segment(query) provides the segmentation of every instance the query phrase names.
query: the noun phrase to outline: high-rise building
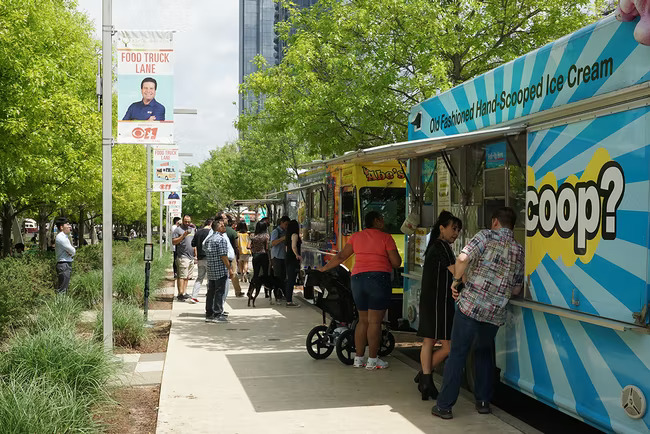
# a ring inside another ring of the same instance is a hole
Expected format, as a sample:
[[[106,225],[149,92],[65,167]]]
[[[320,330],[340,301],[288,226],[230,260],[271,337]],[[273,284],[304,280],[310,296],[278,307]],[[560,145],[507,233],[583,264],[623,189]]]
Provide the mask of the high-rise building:
[[[286,44],[277,37],[275,30],[275,24],[288,18],[288,11],[273,0],[240,0],[239,15],[240,19],[239,34],[239,83],[243,83],[246,76],[256,71],[257,67],[252,62],[255,56],[261,55],[265,58],[268,65],[276,65],[281,62]],[[264,103],[264,96],[257,97],[253,95],[239,95],[239,114],[253,109],[260,110]],[[293,0],[298,8],[303,8],[311,6],[318,0]]]

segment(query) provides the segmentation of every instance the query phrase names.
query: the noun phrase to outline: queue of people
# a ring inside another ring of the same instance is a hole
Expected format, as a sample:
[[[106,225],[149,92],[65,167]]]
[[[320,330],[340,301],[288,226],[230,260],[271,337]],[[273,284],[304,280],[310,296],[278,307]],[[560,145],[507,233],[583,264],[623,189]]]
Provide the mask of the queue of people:
[[[226,322],[229,314],[223,307],[231,284],[234,289],[236,297],[244,297],[239,280],[250,281],[248,296],[257,288],[258,292],[261,286],[280,288],[287,307],[300,307],[293,300],[293,290],[299,273],[301,258],[301,242],[298,222],[285,216],[281,218],[278,225],[269,235],[267,218],[262,219],[257,223],[254,233],[249,235],[245,222],[236,223],[232,215],[220,211],[214,218],[207,219],[203,224],[202,228],[197,230],[191,221],[191,216],[187,215],[177,221],[172,231],[172,242],[175,253],[174,265],[178,292],[176,299],[180,302],[199,303],[198,296],[203,282],[207,277],[206,322]],[[187,283],[194,274],[194,267],[198,268],[191,295],[187,293]],[[248,280],[248,262],[252,255],[253,276]],[[268,284],[267,276],[274,276],[273,284]],[[271,298],[271,294],[267,292],[266,297]]]
[[[453,406],[458,398],[462,373],[469,350],[474,344],[476,377],[475,396],[477,413],[489,414],[494,385],[494,363],[491,352],[498,327],[505,322],[505,307],[511,296],[519,294],[523,285],[524,267],[523,247],[514,239],[515,213],[513,209],[505,207],[497,210],[492,216],[490,229],[482,230],[471,239],[456,258],[451,247],[458,237],[462,228],[462,221],[446,210],[441,213],[435,223],[425,252],[419,306],[419,327],[417,334],[424,339],[420,355],[421,369],[415,379],[418,384],[418,392],[423,400],[437,399],[431,413],[443,419],[451,419]],[[352,235],[345,247],[319,271],[329,271],[355,253],[355,263],[351,273],[351,287],[359,318],[355,331],[355,355],[353,367],[371,370],[387,368],[389,364],[377,357],[381,338],[381,326],[391,295],[390,273],[400,266],[402,260],[392,237],[383,231],[383,218],[379,213],[372,211],[365,215],[365,229]],[[445,360],[442,388],[439,393],[433,382],[432,375],[434,368]]]
[[[494,361],[491,353],[496,333],[505,320],[505,307],[511,296],[519,294],[523,285],[524,263],[523,248],[514,238],[515,212],[510,208],[500,208],[492,216],[491,227],[475,234],[456,258],[451,247],[457,239],[463,226],[462,221],[447,211],[443,211],[436,220],[424,256],[420,300],[418,336],[424,338],[420,354],[421,370],[415,378],[422,400],[437,399],[431,414],[446,419],[452,419],[452,409],[458,397],[462,373],[470,348],[474,345],[476,378],[475,395],[477,412],[489,415],[493,388]],[[196,237],[190,244],[200,272],[190,299],[195,302],[203,277],[207,274],[206,322],[228,322],[228,312],[224,311],[224,302],[231,281],[237,297],[243,296],[237,275],[247,275],[248,259],[252,257],[253,275],[249,282],[248,298],[272,277],[283,289],[287,307],[299,306],[293,299],[293,292],[302,259],[302,243],[298,222],[284,215],[269,236],[268,218],[260,220],[250,236],[244,226],[233,227],[233,218],[224,213],[218,213],[214,219],[207,220],[201,230],[192,235],[189,216],[185,216],[182,224],[174,231],[179,279],[184,280],[190,267],[183,243],[191,236]],[[359,319],[355,329],[355,356],[353,366],[369,370],[386,369],[389,364],[378,357],[381,338],[381,326],[390,303],[391,293],[391,273],[401,265],[402,260],[392,236],[384,231],[384,220],[380,213],[372,211],[365,214],[365,229],[352,235],[343,249],[319,270],[325,272],[337,266],[354,254],[355,263],[351,273],[351,288]],[[442,388],[439,392],[432,380],[432,371],[445,360]],[[187,285],[178,285],[180,298]]]

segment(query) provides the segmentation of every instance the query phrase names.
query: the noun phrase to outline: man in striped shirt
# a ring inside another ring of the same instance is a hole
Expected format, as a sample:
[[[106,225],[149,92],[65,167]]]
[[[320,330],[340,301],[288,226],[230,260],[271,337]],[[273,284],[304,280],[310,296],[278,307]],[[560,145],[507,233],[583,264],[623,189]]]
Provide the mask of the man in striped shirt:
[[[493,393],[494,363],[492,353],[495,337],[499,326],[505,323],[506,306],[511,296],[519,294],[522,288],[524,275],[524,249],[514,238],[513,230],[516,222],[516,215],[513,208],[499,208],[493,215],[491,229],[481,231],[470,240],[457,258],[454,270],[454,278],[451,288],[453,297],[458,301],[451,336],[451,352],[445,365],[442,389],[437,400],[437,405],[432,408],[432,414],[445,419],[452,419],[452,407],[456,402],[459,392],[462,374],[467,355],[474,342],[476,380],[475,385],[476,410],[481,414],[487,414],[491,412],[489,404]],[[466,273],[465,289],[459,292],[457,288]]]

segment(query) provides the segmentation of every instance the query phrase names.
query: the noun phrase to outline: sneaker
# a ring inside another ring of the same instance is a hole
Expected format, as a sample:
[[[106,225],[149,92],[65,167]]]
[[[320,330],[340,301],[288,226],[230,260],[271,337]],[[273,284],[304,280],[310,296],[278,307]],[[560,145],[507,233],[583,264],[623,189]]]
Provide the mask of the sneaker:
[[[206,323],[210,323],[215,321],[213,320],[216,318],[212,317],[206,317],[205,320]]]
[[[366,367],[366,361],[364,356],[355,356],[354,360],[353,367],[358,368]]]
[[[377,357],[378,358],[368,358],[365,366],[367,370],[383,369],[388,368],[389,365],[388,362],[382,360]]]
[[[194,298],[191,298],[187,299],[188,302],[192,304],[195,304],[199,302],[198,299]]]
[[[185,294],[183,294],[183,298],[186,300],[190,299],[191,297],[191,295],[187,293]]]
[[[227,317],[229,316],[229,312],[225,311],[223,311],[221,315]]]
[[[475,406],[476,409],[479,414],[490,414],[491,412],[490,403],[486,401],[476,401]]]
[[[300,304],[298,304],[294,302],[287,302],[286,305],[286,307],[300,307]]]
[[[444,409],[440,408],[437,404],[432,408],[431,413],[434,415],[439,417],[443,419],[452,419],[453,417],[452,410],[450,409]]]
[[[213,321],[214,322],[228,322],[228,318],[224,315],[219,315],[221,316],[217,316]]]
[[[182,295],[178,295],[177,297],[177,301],[182,302],[186,301],[185,300],[185,299]]]

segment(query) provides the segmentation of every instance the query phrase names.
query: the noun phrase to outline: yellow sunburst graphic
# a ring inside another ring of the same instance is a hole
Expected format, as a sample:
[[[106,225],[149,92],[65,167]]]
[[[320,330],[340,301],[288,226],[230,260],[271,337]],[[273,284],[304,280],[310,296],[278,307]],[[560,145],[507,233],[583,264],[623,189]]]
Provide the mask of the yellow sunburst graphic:
[[[575,174],[569,176],[559,187],[554,172],[548,172],[541,180],[539,187],[535,187],[538,182],[532,167],[527,166],[527,198],[526,221],[528,235],[526,239],[526,272],[531,275],[547,253],[552,260],[561,259],[565,266],[573,266],[578,259],[584,263],[591,261],[602,239],[614,239],[616,231],[616,211],[624,193],[624,175],[621,166],[612,160],[607,150],[603,148],[598,148],[579,179]]]

